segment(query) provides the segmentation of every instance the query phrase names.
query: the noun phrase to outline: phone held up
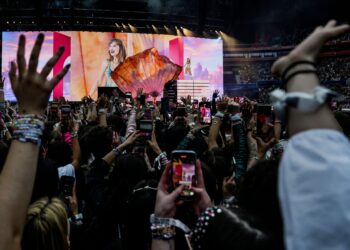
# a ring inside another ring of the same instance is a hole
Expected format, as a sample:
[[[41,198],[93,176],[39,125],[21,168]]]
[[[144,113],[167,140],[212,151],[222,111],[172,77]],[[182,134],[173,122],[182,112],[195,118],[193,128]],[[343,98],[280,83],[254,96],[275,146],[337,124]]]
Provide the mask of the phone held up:
[[[65,175],[60,178],[59,187],[60,185],[60,194],[66,197],[72,196],[73,192],[73,188],[75,180],[75,178],[71,176],[67,176]]]
[[[189,201],[194,200],[195,194],[192,189],[192,186],[195,181],[196,173],[196,154],[194,151],[186,150],[174,150],[171,155],[172,173],[172,188],[175,189],[181,185],[186,185],[179,197],[180,200]]]

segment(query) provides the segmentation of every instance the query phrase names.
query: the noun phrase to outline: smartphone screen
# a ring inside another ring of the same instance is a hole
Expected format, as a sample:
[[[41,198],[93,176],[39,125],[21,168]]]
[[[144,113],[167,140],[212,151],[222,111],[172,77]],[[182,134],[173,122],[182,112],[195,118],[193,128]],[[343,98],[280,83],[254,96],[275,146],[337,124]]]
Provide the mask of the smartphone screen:
[[[140,134],[141,140],[146,140],[144,141],[151,140],[152,133],[153,129],[153,124],[152,120],[142,120],[139,122],[139,126],[138,130],[140,130]]]
[[[72,196],[73,191],[73,187],[75,180],[75,178],[71,176],[62,176],[60,179],[60,193],[64,195],[65,197],[70,196]]]
[[[69,105],[65,105],[61,106],[61,112],[65,114],[69,114],[71,111],[71,106]]]
[[[193,151],[180,150],[176,150],[172,152],[171,162],[172,166],[172,181],[174,190],[181,185],[185,185],[185,188],[180,195],[180,199],[187,200],[192,200],[195,194],[192,189],[192,185],[194,181],[195,175],[196,153]]]
[[[144,114],[144,116],[143,116],[145,120],[152,120],[152,110],[150,109],[145,109]]]
[[[205,107],[205,111],[204,115],[205,114],[203,118],[203,123],[207,124],[211,124],[211,120],[212,116],[211,113],[211,108]]]
[[[272,106],[270,105],[257,105],[257,136],[262,138],[263,140],[269,136],[272,125],[273,124],[272,119]]]
[[[198,109],[199,105],[199,101],[196,99],[194,99],[193,102],[193,109]]]

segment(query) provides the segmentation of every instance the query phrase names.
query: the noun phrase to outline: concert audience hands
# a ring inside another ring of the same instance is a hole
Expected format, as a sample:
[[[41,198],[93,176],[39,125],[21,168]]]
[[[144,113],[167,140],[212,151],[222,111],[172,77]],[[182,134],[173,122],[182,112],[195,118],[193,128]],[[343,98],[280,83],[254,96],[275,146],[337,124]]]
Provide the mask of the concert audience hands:
[[[39,56],[44,39],[44,34],[39,34],[37,38],[29,60],[28,69],[27,67],[25,57],[25,36],[21,35],[19,39],[19,46],[17,56],[17,65],[13,60],[11,63],[9,75],[12,88],[18,102],[19,108],[19,112],[24,113],[44,115],[51,91],[55,87],[68,71],[70,67],[70,64],[64,67],[61,72],[50,80],[47,79],[53,67],[57,62],[64,51],[64,47],[60,47],[56,54],[47,62],[39,74],[37,70]],[[18,75],[16,74],[18,69]]]
[[[151,147],[154,152],[158,155],[162,152],[158,144],[156,139],[155,130],[153,129],[152,133],[151,140],[149,140],[147,141],[149,146]]]
[[[286,56],[282,57],[275,62],[272,67],[272,72],[276,75],[281,75],[288,66],[292,63],[296,61],[303,60],[307,60],[313,62],[315,61],[324,43],[331,39],[336,37],[350,29],[350,26],[346,24],[337,26],[335,25],[337,24],[335,20],[331,20],[324,26],[319,26],[303,41],[297,46]]]
[[[209,207],[213,205],[209,196],[205,188],[203,173],[201,168],[201,164],[199,160],[197,160],[196,163],[196,186],[191,188],[196,193],[195,198],[195,199],[193,203],[193,207],[196,214],[199,215]]]
[[[158,189],[156,198],[155,211],[154,213],[156,217],[170,218],[174,217],[176,213],[177,207],[177,205],[181,204],[183,202],[177,202],[177,198],[181,193],[185,186],[181,185],[171,192],[168,191],[171,185],[171,169],[172,165],[169,163],[164,170],[158,185]]]

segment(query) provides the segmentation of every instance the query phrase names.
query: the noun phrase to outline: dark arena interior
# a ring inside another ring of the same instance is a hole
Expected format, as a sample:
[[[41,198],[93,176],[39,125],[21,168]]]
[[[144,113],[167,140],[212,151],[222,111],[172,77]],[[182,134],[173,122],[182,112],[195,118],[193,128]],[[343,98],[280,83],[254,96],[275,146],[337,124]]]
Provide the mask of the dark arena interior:
[[[0,0],[0,223],[0,249],[49,250],[327,250],[350,250],[350,89],[350,24],[348,1],[324,0],[167,0]]]

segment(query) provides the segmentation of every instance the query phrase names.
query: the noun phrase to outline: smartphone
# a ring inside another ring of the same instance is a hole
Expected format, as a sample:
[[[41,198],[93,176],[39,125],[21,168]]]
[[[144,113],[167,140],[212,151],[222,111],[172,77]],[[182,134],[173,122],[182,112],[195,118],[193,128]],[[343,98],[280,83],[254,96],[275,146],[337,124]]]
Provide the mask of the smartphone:
[[[257,136],[263,139],[263,140],[269,136],[270,131],[271,127],[270,125],[273,124],[272,117],[272,106],[270,105],[257,105]]]
[[[126,103],[130,103],[131,101],[132,96],[131,92],[127,92],[125,93]]]
[[[140,132],[140,139],[143,141],[151,140],[152,133],[153,129],[153,121],[151,120],[140,120],[139,124],[139,128],[138,129]]]
[[[50,109],[51,113],[57,113],[58,111],[59,103],[57,102],[52,102],[50,106]]]
[[[149,107],[149,109],[145,109],[143,118],[145,119],[143,120],[152,120],[152,111]]]
[[[63,105],[62,104],[61,109],[62,114],[70,114],[71,112],[71,106],[66,104],[67,105]]]
[[[211,108],[207,107],[205,107],[205,111],[203,119],[203,123],[206,124],[211,124],[212,121]]]
[[[199,107],[199,103],[198,99],[194,99],[193,102],[193,109],[198,109]]]
[[[73,192],[73,188],[75,180],[75,178],[71,176],[65,176],[65,175],[60,178],[59,186],[60,184],[60,193],[64,195],[65,197],[72,196]]]
[[[172,172],[172,186],[174,190],[181,185],[185,185],[185,189],[180,193],[179,199],[184,200],[190,201],[194,199],[195,195],[192,189],[192,186],[195,180],[196,173],[195,168],[196,170],[196,154],[194,151],[186,150],[176,150],[172,152],[171,156]]]

